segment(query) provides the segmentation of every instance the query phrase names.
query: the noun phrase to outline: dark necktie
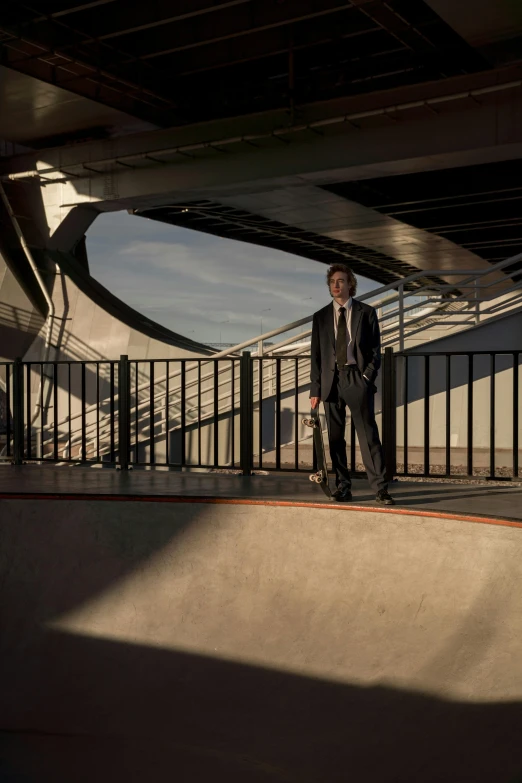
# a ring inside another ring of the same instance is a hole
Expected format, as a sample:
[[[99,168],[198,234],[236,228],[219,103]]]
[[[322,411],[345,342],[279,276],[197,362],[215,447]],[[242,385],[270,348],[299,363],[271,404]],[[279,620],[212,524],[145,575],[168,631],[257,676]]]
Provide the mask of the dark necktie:
[[[347,362],[347,347],[348,343],[347,336],[347,324],[345,314],[347,310],[343,307],[339,307],[339,313],[336,344],[336,358],[338,366],[344,366]]]

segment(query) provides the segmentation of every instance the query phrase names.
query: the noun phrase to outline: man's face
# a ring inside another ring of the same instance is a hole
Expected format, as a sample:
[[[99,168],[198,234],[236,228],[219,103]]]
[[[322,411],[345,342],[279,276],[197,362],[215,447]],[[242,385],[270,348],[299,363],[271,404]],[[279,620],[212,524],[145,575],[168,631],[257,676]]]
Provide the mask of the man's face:
[[[330,279],[330,292],[333,297],[340,300],[345,301],[349,299],[349,286],[346,273],[341,273],[335,272]]]

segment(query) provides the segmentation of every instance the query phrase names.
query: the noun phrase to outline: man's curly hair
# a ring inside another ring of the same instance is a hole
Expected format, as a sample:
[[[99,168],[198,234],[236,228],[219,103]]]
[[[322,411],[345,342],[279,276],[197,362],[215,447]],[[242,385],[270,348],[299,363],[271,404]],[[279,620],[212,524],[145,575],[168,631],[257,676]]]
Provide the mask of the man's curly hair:
[[[357,280],[354,274],[350,268],[343,264],[333,264],[328,268],[326,276],[326,283],[329,289],[330,287],[330,281],[332,276],[336,273],[341,273],[346,274],[349,287],[349,296],[355,296],[357,289]]]

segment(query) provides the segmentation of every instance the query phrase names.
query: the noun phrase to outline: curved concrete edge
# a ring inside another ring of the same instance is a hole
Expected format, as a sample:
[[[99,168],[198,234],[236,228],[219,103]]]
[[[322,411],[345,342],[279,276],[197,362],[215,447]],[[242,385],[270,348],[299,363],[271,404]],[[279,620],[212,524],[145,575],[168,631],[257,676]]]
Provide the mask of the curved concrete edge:
[[[159,341],[168,345],[178,347],[188,351],[211,355],[214,351],[204,344],[192,340],[172,331],[141,314],[118,298],[88,273],[79,260],[70,253],[65,253],[55,250],[47,250],[48,254],[67,277],[68,276],[78,289],[103,310],[126,326],[143,334],[149,338]]]
[[[211,356],[216,352],[202,344],[190,340],[151,321],[113,295],[82,268],[80,261],[71,255],[52,250],[52,259],[58,272],[54,280],[52,297],[56,312],[53,327],[51,361],[99,361],[116,360],[124,353],[131,361],[168,360],[198,356]],[[25,361],[40,362],[45,354],[45,331],[42,327],[23,356]]]
[[[235,498],[162,495],[129,495],[78,493],[0,493],[0,500],[50,500],[116,502],[138,502],[186,504],[261,506],[289,508],[311,508],[321,510],[327,509],[349,513],[357,512],[458,521],[517,528],[522,529],[522,522],[508,517],[491,517],[484,515],[466,515],[435,510],[408,509],[398,506],[391,507],[360,505],[355,504],[343,505],[328,503],[293,501],[287,501]]]

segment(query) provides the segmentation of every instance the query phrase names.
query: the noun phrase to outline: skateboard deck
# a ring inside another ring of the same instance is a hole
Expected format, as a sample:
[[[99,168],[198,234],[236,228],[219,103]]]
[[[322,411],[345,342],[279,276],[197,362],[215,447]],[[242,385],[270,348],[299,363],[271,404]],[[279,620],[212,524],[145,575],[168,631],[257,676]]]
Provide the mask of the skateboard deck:
[[[302,424],[313,429],[313,444],[317,462],[317,472],[313,473],[309,476],[310,481],[318,483],[327,497],[331,498],[332,495],[329,484],[328,472],[326,460],[323,434],[317,408],[311,410],[310,418],[302,418]]]

